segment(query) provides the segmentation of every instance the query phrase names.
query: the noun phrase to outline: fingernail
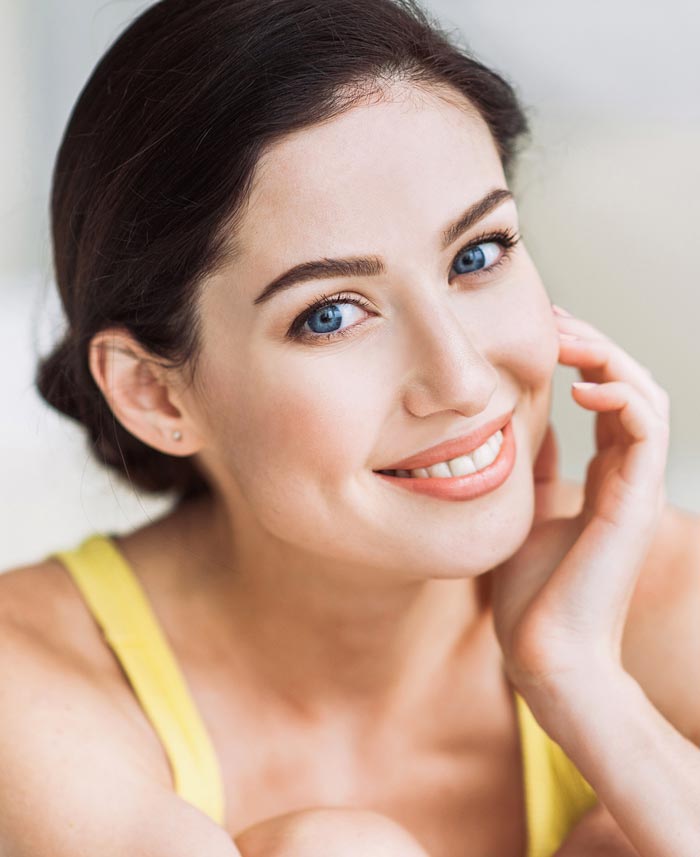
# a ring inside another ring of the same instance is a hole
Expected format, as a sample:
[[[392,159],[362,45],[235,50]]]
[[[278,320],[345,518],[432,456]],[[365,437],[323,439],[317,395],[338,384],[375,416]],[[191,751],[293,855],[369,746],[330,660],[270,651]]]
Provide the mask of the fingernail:
[[[559,331],[559,335],[560,339],[571,340],[578,340],[581,338],[576,335],[571,334]]]
[[[573,317],[571,313],[568,312],[554,303],[551,304],[551,305],[554,312],[559,315],[566,317]]]
[[[573,382],[571,386],[580,389],[584,389],[582,390],[593,388],[598,386],[598,384],[591,382]]]

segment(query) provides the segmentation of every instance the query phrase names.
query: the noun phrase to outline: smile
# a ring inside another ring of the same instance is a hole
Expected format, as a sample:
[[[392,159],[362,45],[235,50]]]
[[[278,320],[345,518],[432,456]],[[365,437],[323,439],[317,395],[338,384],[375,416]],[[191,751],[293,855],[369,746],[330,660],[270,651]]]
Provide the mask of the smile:
[[[439,498],[459,500],[475,498],[496,489],[507,479],[514,467],[516,450],[511,418],[502,429],[495,432],[479,447],[470,453],[423,468],[408,470],[386,470],[374,471],[377,475],[395,485],[413,492],[425,494]]]
[[[443,478],[468,475],[481,471],[495,460],[500,450],[503,440],[503,432],[499,429],[481,445],[470,454],[466,454],[426,467],[409,470],[384,470],[378,472],[405,478],[428,478],[432,477]]]

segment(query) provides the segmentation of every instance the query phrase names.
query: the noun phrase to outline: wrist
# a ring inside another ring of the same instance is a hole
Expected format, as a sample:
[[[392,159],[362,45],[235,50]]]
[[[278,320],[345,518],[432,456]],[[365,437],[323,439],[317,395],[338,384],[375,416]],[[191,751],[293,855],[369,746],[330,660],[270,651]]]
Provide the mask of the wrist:
[[[611,662],[593,659],[583,668],[571,669],[552,674],[546,680],[519,691],[539,723],[552,738],[563,746],[568,744],[567,737],[569,732],[577,732],[577,723],[582,719],[603,716],[605,711],[622,710],[642,691],[634,678],[621,667]]]

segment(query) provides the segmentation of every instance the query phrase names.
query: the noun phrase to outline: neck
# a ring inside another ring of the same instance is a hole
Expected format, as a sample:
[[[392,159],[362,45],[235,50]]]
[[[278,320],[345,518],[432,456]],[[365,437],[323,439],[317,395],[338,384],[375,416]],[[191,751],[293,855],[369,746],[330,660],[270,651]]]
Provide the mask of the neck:
[[[333,562],[331,567],[316,555],[300,552],[259,533],[253,522],[237,523],[235,531],[224,508],[209,506],[205,514],[198,515],[190,527],[175,527],[184,540],[183,557],[191,556],[193,544],[198,558],[196,580],[191,565],[188,572],[192,584],[209,592],[213,615],[244,659],[256,681],[264,684],[265,693],[281,700],[305,720],[318,721],[333,712],[354,713],[361,719],[386,718],[413,710],[436,696],[438,681],[444,690],[445,673],[457,665],[457,656],[487,622],[489,575],[466,579],[403,581],[381,569],[369,569]]]

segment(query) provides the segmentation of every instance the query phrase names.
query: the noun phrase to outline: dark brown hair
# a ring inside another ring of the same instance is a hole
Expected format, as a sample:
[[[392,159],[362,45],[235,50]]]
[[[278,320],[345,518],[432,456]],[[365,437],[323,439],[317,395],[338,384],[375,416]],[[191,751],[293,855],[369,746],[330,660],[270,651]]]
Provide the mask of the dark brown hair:
[[[38,363],[36,387],[48,404],[84,425],[97,458],[145,492],[176,491],[184,498],[209,489],[193,458],[166,455],[142,442],[117,422],[88,368],[88,346],[95,333],[112,325],[125,329],[164,365],[184,368],[193,379],[200,339],[197,310],[198,285],[219,266],[235,242],[236,227],[248,201],[255,166],[266,148],[286,135],[337,115],[398,80],[424,87],[445,86],[467,98],[489,127],[508,177],[517,145],[527,131],[527,121],[509,83],[479,62],[413,0],[161,0],[135,19],[100,60],[80,94],[69,119],[55,162],[51,200],[51,224],[55,274],[68,324],[62,341]]]

